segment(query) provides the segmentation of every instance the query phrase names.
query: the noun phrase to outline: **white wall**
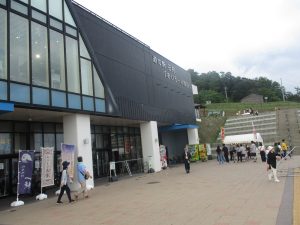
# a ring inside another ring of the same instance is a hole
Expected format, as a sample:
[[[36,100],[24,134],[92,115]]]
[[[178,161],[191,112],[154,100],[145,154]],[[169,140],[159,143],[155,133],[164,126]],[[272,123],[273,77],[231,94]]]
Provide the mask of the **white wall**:
[[[150,159],[152,168],[157,172],[161,170],[160,156],[159,147],[158,133],[157,126],[157,122],[155,121],[149,121],[151,122],[146,122],[141,124],[140,126],[141,132],[141,137],[143,156],[145,162],[145,160],[149,161]]]
[[[93,177],[93,168],[92,151],[91,140],[90,119],[90,115],[73,114],[73,115],[64,116],[63,120],[64,136],[64,143],[69,144],[73,144],[76,146],[75,161],[75,168],[77,162],[77,156],[82,156],[84,164],[86,165],[87,169]],[[75,177],[74,175],[75,184],[70,186],[73,191],[79,187],[79,185],[77,182],[77,174],[75,169]],[[87,182],[87,186],[91,186],[94,187],[94,180],[90,178]]]
[[[191,145],[195,144],[199,144],[199,140],[198,129],[196,128],[192,128],[194,129],[187,129],[188,137],[188,141],[189,143],[187,144]]]

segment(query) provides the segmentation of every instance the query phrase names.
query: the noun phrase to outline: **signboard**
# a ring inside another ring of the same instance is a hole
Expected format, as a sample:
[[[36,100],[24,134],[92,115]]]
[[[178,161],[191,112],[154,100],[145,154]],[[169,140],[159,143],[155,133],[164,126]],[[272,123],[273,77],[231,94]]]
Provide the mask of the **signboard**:
[[[26,194],[31,193],[32,177],[33,168],[34,152],[33,150],[19,150],[19,175],[18,179],[19,183],[18,188],[18,193],[21,194]]]
[[[42,162],[41,181],[41,187],[45,187],[49,186],[54,185],[54,171],[53,167],[54,163],[54,148],[52,147],[48,147],[44,148],[41,148],[42,156]]]

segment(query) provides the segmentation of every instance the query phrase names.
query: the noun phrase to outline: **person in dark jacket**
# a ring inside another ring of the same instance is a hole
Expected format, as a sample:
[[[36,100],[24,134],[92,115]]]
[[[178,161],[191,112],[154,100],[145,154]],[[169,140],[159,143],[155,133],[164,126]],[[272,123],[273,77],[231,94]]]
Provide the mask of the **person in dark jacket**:
[[[186,145],[184,149],[184,161],[186,173],[189,173],[190,171],[190,165],[191,155],[188,149],[188,145]]]
[[[227,163],[229,163],[229,151],[226,145],[224,143],[223,146],[222,151],[224,152],[224,156]]]
[[[267,170],[269,170],[270,171],[268,175],[269,180],[273,180],[272,179],[274,176],[274,181],[276,182],[280,182],[278,178],[277,177],[277,171],[276,167],[277,161],[277,156],[276,154],[273,146],[269,146],[268,148],[269,152],[267,156],[267,162],[268,166]]]

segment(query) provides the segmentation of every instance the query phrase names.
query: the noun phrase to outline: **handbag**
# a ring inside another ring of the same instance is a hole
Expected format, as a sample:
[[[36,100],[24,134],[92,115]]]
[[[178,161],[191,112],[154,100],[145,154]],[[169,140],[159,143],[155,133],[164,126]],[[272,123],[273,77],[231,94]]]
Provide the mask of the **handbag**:
[[[88,180],[89,179],[89,175],[87,173],[83,173],[81,170],[80,173],[84,176],[85,180]]]

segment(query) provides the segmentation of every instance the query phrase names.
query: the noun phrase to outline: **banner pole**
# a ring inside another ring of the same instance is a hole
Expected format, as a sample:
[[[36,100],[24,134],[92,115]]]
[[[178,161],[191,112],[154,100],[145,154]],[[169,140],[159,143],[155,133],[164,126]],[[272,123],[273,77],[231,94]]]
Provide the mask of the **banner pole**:
[[[16,201],[12,202],[11,205],[12,207],[24,205],[24,202],[23,201],[19,201],[19,178],[20,174],[19,167],[21,158],[20,160],[21,151],[23,150],[19,150],[18,163],[18,175],[17,190],[17,197]]]

